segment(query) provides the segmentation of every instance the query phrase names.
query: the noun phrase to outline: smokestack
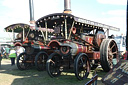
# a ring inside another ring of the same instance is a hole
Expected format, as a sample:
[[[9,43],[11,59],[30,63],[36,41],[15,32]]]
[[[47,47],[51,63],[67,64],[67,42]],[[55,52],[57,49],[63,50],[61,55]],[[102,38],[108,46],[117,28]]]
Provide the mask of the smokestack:
[[[33,0],[29,0],[29,4],[30,12],[30,24],[35,24],[34,15],[34,9]]]
[[[126,16],[127,14],[126,19],[127,17],[126,21],[127,25],[126,23],[126,46],[127,58],[128,61],[128,32],[127,34],[128,30],[128,0],[127,1],[127,12]]]
[[[71,1],[69,0],[64,0],[64,13],[71,13]]]

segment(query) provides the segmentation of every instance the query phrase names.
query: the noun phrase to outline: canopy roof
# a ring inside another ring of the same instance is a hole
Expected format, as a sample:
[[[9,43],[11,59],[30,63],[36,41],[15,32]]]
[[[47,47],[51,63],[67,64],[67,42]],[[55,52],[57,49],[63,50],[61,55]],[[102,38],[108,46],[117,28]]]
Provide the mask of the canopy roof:
[[[12,32],[12,30],[15,30],[13,31],[17,33],[22,32],[23,28],[27,29],[30,28],[30,25],[22,23],[18,23],[10,25],[5,28],[6,32]]]
[[[58,22],[64,22],[64,19],[67,18],[67,22],[72,24],[73,21],[75,21],[75,24],[79,24],[79,26],[84,26],[82,25],[87,26],[95,28],[100,28],[112,30],[116,31],[120,31],[120,29],[112,26],[107,25],[97,22],[85,19],[77,17],[71,14],[63,13],[53,13],[55,14],[50,14],[46,16],[42,17],[36,21],[37,28],[38,27],[45,27],[45,22],[49,23],[48,24],[48,27],[51,28],[55,25],[56,22],[60,23]]]

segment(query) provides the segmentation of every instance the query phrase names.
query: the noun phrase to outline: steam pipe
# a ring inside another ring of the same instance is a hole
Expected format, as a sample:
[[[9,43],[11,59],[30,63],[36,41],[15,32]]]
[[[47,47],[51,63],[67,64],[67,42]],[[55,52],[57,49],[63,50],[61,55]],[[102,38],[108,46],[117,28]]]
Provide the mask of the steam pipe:
[[[71,13],[71,0],[64,0],[64,13]]]
[[[65,18],[65,39],[67,39],[67,20]]]
[[[30,23],[34,22],[34,9],[33,0],[29,0],[29,4],[30,12]]]

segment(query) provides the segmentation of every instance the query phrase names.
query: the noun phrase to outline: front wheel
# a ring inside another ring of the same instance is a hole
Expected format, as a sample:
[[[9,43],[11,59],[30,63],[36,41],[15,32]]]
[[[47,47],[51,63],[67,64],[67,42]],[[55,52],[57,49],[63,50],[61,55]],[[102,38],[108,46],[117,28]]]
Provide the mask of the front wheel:
[[[50,76],[51,77],[55,77],[60,75],[62,70],[62,56],[57,53],[52,53],[49,57],[46,64],[46,69],[48,73]]]
[[[75,77],[76,75],[77,79],[82,80],[87,78],[89,74],[90,68],[90,64],[86,54],[82,53],[80,53],[80,54],[76,56],[75,61],[74,67],[75,73]]]
[[[45,69],[46,69],[46,63],[48,56],[48,54],[47,53],[42,51],[43,52],[40,52],[36,55],[35,60],[35,65],[37,69],[37,70],[42,71]]]
[[[23,70],[27,69],[30,65],[30,64],[26,62],[29,58],[27,54],[24,52],[25,53],[21,53],[17,58],[17,66],[19,70]]]

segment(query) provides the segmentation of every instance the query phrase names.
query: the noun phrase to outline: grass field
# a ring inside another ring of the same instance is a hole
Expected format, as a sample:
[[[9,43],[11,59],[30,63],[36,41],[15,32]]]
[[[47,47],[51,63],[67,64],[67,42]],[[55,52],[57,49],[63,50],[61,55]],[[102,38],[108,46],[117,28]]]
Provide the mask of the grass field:
[[[2,64],[1,68],[0,69],[0,85],[83,85],[88,81],[90,80],[94,72],[94,70],[91,70],[91,71],[88,78],[86,80],[80,81],[76,79],[78,78],[76,78],[74,73],[62,72],[61,76],[54,78],[49,77],[49,76],[46,71],[38,71],[34,68],[36,67],[32,67],[31,69],[22,71],[18,70],[16,66],[11,66],[10,64],[10,60],[6,59],[3,59],[1,64]],[[96,85],[104,85],[101,81],[102,77],[106,74],[101,68],[97,68],[96,70],[98,75],[98,84]]]

